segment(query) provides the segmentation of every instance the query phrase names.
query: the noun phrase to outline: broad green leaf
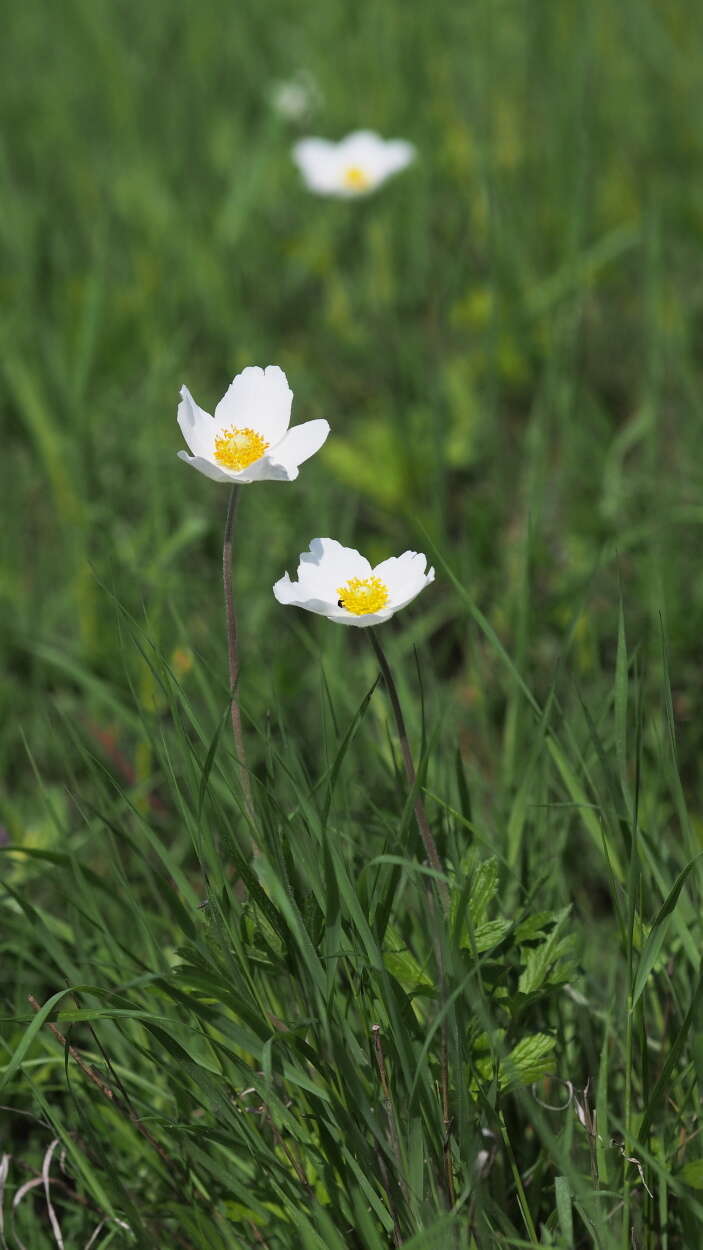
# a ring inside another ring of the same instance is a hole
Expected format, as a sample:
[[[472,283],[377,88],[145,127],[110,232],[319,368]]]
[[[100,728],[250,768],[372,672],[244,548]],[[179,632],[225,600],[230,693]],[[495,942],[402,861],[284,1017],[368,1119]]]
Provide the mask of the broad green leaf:
[[[474,932],[474,943],[476,951],[480,954],[492,949],[501,943],[511,928],[511,921],[499,918],[480,925]]]
[[[567,906],[558,916],[557,922],[551,934],[538,946],[527,951],[525,959],[524,969],[519,978],[518,987],[521,993],[528,994],[537,992],[547,984],[558,984],[568,980],[574,969],[573,954],[574,938],[572,934],[563,937],[563,930],[571,908]]]
[[[554,1071],[554,1058],[555,1038],[542,1032],[521,1039],[500,1064],[500,1088],[506,1090],[516,1085],[529,1085]]]
[[[469,898],[469,906],[471,921],[476,930],[485,919],[490,904],[495,897],[498,889],[498,860],[494,857],[490,857],[478,865],[473,876]]]

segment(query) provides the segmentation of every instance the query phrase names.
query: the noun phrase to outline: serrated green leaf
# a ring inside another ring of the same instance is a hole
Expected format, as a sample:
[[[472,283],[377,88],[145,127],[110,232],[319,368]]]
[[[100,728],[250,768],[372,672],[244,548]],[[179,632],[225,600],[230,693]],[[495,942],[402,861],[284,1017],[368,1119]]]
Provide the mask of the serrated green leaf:
[[[471,920],[475,930],[484,922],[490,904],[494,899],[498,889],[498,863],[496,857],[490,857],[478,865],[475,871],[471,885],[468,904]]]
[[[501,1063],[500,1086],[504,1091],[516,1085],[529,1085],[554,1071],[554,1057],[555,1039],[547,1034],[539,1033],[521,1039]]]
[[[474,935],[474,941],[476,952],[482,953],[496,947],[505,937],[511,927],[511,922],[505,919],[496,919],[485,923],[476,928]]]
[[[501,918],[487,920],[488,911],[498,891],[499,877],[499,866],[496,857],[490,857],[476,865],[471,876],[470,886],[465,885],[455,904],[460,920],[460,945],[481,953],[497,945],[511,928],[511,922]],[[475,854],[472,849],[464,858],[461,867],[462,875],[470,873]]]
[[[558,919],[560,913],[553,911],[541,911],[525,918],[516,928],[516,939],[519,944],[537,939],[545,936],[548,926],[555,923]]]
[[[573,935],[564,936],[562,932],[571,908],[567,908],[558,913],[557,922],[551,934],[538,946],[527,951],[523,972],[519,975],[518,990],[524,994],[535,993],[548,984],[553,985],[563,983],[573,974],[574,964],[572,959],[574,940]]]

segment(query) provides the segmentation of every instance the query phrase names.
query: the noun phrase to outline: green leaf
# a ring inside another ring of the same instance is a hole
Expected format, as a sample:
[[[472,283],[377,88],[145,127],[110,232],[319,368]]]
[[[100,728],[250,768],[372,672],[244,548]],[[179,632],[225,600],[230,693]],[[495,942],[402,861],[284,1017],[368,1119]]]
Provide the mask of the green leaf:
[[[455,895],[453,921],[459,920],[459,944],[468,949],[475,949],[478,954],[491,949],[500,943],[512,927],[512,922],[502,918],[487,920],[488,911],[498,891],[499,881],[499,866],[497,858],[492,856],[472,867],[476,857],[475,851],[471,849],[463,858],[459,876],[470,875],[470,882],[465,882],[461,893]]]
[[[669,1088],[669,1079],[678,1061],[693,1022],[697,1017],[703,995],[703,969],[701,969],[694,989],[686,1016],[672,1043],[667,1057],[660,1071],[645,1108],[639,1130],[639,1141],[643,1143],[647,1141],[647,1134],[654,1114],[659,1103]]]
[[[641,954],[633,988],[632,1003],[633,1009],[642,994],[649,975],[661,951],[668,929],[671,916],[675,908],[682,889],[691,871],[703,854],[703,851],[691,859],[681,871],[655,919]]]
[[[479,864],[475,871],[472,881],[468,904],[472,923],[476,930],[485,919],[490,904],[494,899],[498,889],[498,862],[496,857],[490,857]]]
[[[608,834],[599,817],[565,755],[553,737],[549,737],[547,741],[548,749],[560,773],[571,799],[579,811],[582,821],[594,844],[602,855],[605,850],[611,871],[620,883],[624,880],[624,871],[617,853],[609,839]]]
[[[387,932],[387,938],[390,948],[383,951],[383,961],[386,968],[396,979],[406,992],[411,993],[419,988],[433,988],[433,981],[407,947],[397,929],[389,925]]]
[[[31,1020],[12,1056],[9,1063],[0,1079],[0,1090],[9,1084],[20,1066],[33,1041],[52,1012],[54,1008],[66,994],[71,993],[70,989],[65,989],[55,993],[41,1008]]]
[[[545,937],[547,928],[558,920],[559,913],[554,911],[545,911],[536,913],[525,918],[516,928],[516,941],[521,945],[526,942],[530,942]]]
[[[501,1063],[500,1078],[500,1088],[504,1091],[518,1085],[528,1085],[553,1072],[555,1040],[552,1036],[543,1033],[539,1033],[521,1039]]]
[[[564,1245],[564,1250],[572,1250],[574,1242],[573,1217],[571,1194],[568,1178],[558,1175],[555,1179],[555,1197],[560,1230]]]
[[[562,936],[562,931],[570,911],[570,906],[559,912],[557,922],[551,934],[537,947],[527,951],[524,968],[519,978],[518,987],[520,992],[527,995],[538,991],[548,984],[553,985],[563,983],[573,974],[575,964],[572,957],[574,941],[573,935]]]
[[[511,929],[511,921],[499,918],[485,923],[474,930],[474,942],[477,953],[482,953],[492,949],[500,943]]]
[[[681,1180],[686,1184],[695,1189],[703,1189],[703,1159],[697,1159],[689,1162],[684,1165],[678,1175]]]

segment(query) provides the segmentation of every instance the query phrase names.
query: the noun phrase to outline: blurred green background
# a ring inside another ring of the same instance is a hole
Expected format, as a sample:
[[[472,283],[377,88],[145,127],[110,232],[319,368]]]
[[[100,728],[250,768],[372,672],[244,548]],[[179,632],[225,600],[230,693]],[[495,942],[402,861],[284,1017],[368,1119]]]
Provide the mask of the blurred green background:
[[[83,808],[98,792],[78,743],[140,804],[169,788],[149,738],[169,717],[150,659],[162,654],[214,733],[227,701],[220,567],[226,491],[177,462],[176,404],[182,382],[210,412],[235,373],[248,364],[281,364],[295,393],[293,421],[326,416],[333,434],[294,485],[262,484],[242,492],[235,576],[243,651],[242,701],[258,726],[285,708],[308,764],[324,755],[320,656],[338,708],[351,715],[376,671],[362,635],[278,607],[269,588],[316,535],[331,535],[379,560],[411,547],[431,553],[438,581],[387,633],[410,685],[418,647],[430,725],[441,721],[447,757],[459,746],[477,823],[528,882],[553,869],[555,906],[577,897],[589,938],[609,908],[602,898],[604,867],[578,816],[545,805],[583,800],[596,770],[582,699],[613,752],[624,744],[611,725],[620,604],[645,717],[642,734],[646,816],[671,878],[701,839],[703,528],[703,26],[690,2],[535,0],[326,0],[321,4],[164,0],[27,0],[6,10],[0,51],[1,193],[0,736],[3,835],[20,845],[92,852]],[[293,142],[306,132],[336,139],[361,126],[414,142],[417,163],[364,201],[336,202],[308,194],[289,156]],[[533,758],[534,724],[496,638],[541,703],[558,682],[554,721],[573,762]],[[276,84],[303,75],[316,87],[309,116],[295,122],[273,107]],[[12,880],[51,898],[51,871],[13,859]],[[155,802],[156,833],[189,866],[190,849]],[[675,740],[682,786],[661,762]],[[249,754],[257,770],[265,748],[254,733]],[[534,767],[534,790],[519,788]]]
[[[257,487],[242,503],[238,569],[249,700],[270,698],[272,680],[304,685],[290,634],[307,628],[276,607],[268,588],[315,534],[328,533],[365,548],[373,558],[425,544],[424,525],[511,650],[520,645],[533,681],[544,680],[576,615],[575,663],[586,680],[611,638],[621,590],[638,639],[658,630],[664,613],[683,719],[693,718],[701,691],[701,315],[703,33],[688,4],[505,2],[234,5],[66,0],[55,6],[26,3],[7,14],[2,49],[2,396],[0,643],[4,675],[0,759],[19,803],[34,787],[17,728],[23,728],[49,778],[57,767],[53,740],[40,729],[49,696],[83,703],[64,660],[123,687],[133,664],[118,640],[114,597],[148,624],[161,649],[189,648],[222,669],[218,552],[225,494],[175,461],[177,391],[183,381],[210,410],[236,371],[250,363],[281,363],[295,392],[294,421],[326,415],[334,434],[294,487]],[[288,152],[305,131],[336,138],[361,125],[413,140],[420,152],[416,165],[362,203],[316,199],[304,190]],[[469,726],[494,685],[441,577],[417,630],[432,639],[440,673],[460,689]],[[319,98],[305,124],[288,123],[271,108],[273,85],[302,73],[312,77]],[[528,625],[516,610],[526,576],[533,590]],[[701,742],[694,718],[687,736],[694,756]]]

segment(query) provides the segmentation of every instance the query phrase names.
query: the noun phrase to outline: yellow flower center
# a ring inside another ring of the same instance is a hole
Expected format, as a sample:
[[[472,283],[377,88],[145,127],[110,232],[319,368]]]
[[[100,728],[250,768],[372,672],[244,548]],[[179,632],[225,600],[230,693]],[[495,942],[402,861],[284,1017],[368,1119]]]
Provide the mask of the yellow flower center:
[[[214,456],[216,461],[222,466],[235,471],[239,471],[247,467],[262,456],[270,445],[260,434],[248,427],[244,428],[232,427],[223,430],[216,436]]]
[[[346,585],[337,590],[339,606],[343,607],[353,614],[358,616],[374,613],[385,607],[389,600],[389,590],[379,577],[372,576],[365,579],[353,578],[348,581]]]
[[[365,171],[358,166],[350,166],[344,171],[343,180],[344,185],[347,189],[359,192],[367,190],[371,184],[371,180]]]

